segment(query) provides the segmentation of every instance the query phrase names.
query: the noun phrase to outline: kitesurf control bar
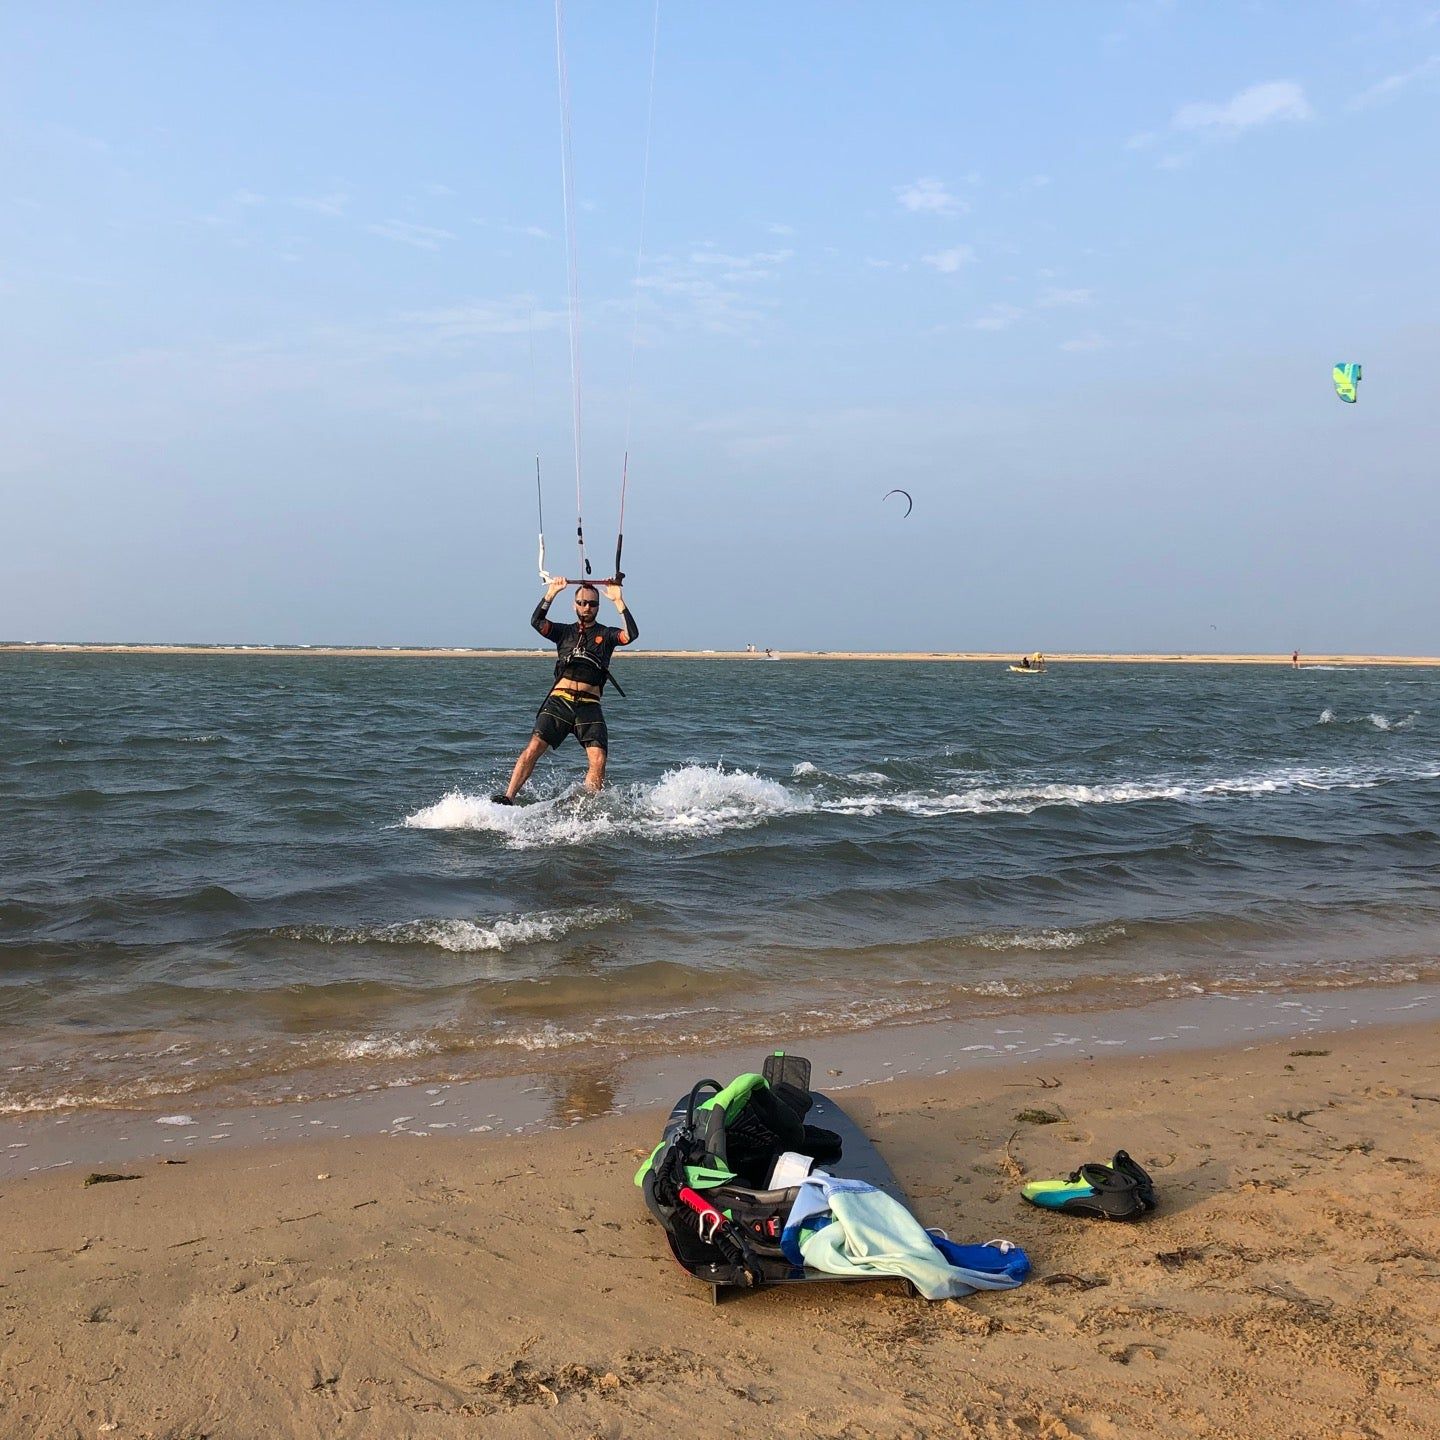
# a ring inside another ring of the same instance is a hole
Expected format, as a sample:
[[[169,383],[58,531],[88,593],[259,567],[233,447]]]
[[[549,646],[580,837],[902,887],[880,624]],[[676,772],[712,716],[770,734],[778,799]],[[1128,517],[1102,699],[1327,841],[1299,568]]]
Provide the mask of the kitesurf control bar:
[[[581,586],[600,587],[612,585],[622,585],[624,580],[624,572],[619,572],[615,576],[596,579],[573,579],[557,576],[541,575],[549,583],[560,582],[564,587],[575,586]]]
[[[746,1286],[754,1287],[762,1282],[763,1276],[750,1250],[744,1231],[733,1221],[690,1187],[682,1186],[678,1193],[679,1200],[697,1216],[697,1225],[701,1239],[719,1249],[726,1259],[741,1271]]]

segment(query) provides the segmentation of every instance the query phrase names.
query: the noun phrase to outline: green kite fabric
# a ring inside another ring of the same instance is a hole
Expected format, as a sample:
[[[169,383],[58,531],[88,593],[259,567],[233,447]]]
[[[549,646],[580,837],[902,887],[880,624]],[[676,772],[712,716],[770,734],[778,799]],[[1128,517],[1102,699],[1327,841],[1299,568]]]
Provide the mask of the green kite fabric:
[[[1358,397],[1357,389],[1362,373],[1362,366],[1357,363],[1337,363],[1333,368],[1332,375],[1337,396],[1346,403],[1356,403]]]

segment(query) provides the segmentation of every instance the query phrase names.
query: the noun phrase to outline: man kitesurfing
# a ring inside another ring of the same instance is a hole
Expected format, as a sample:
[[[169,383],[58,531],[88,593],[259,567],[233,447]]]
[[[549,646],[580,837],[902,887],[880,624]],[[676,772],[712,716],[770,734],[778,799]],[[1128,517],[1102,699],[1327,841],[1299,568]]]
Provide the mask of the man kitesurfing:
[[[507,788],[491,797],[496,804],[511,805],[531,775],[540,756],[573,734],[588,755],[584,789],[593,794],[603,788],[608,752],[608,733],[600,702],[606,683],[614,680],[608,667],[616,648],[634,643],[639,627],[624,601],[622,561],[636,354],[638,350],[640,285],[659,33],[659,0],[655,0],[636,272],[634,312],[632,318],[630,381],[626,402],[625,439],[620,479],[619,520],[613,572],[609,578],[593,583],[586,553],[583,520],[579,270],[577,260],[569,81],[565,53],[563,0],[555,0],[556,61],[561,123],[561,170],[568,277],[571,407],[576,494],[576,534],[580,566],[575,601],[576,623],[552,622],[547,615],[554,598],[572,582],[546,572],[543,506],[538,455],[536,462],[536,486],[539,527],[538,569],[546,589],[530,620],[533,628],[557,647],[553,684],[538,712],[531,738],[516,760]],[[621,627],[598,624],[599,586],[620,614]]]
[[[540,756],[573,734],[588,756],[585,789],[593,794],[603,788],[608,752],[608,732],[600,702],[605,684],[613,679],[608,666],[616,648],[634,643],[639,628],[625,601],[620,583],[606,583],[603,589],[624,622],[621,627],[600,625],[597,618],[600,591],[588,581],[578,586],[575,599],[576,624],[559,623],[548,619],[549,606],[569,582],[562,578],[551,578],[531,617],[532,628],[556,645],[555,682],[536,715],[532,736],[516,760],[507,789],[492,796],[493,803],[510,805],[530,777]]]

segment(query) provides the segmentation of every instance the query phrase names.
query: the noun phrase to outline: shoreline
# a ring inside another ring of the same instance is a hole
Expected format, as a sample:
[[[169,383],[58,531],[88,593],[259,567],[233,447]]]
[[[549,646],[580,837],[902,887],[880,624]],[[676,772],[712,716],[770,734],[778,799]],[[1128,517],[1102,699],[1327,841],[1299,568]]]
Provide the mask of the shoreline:
[[[184,1165],[135,1164],[125,1180],[87,1187],[73,1170],[5,1184],[7,1341],[0,1367],[0,1408],[14,1434],[253,1434],[454,1437],[485,1433],[570,1439],[795,1433],[837,1440],[943,1434],[969,1439],[1121,1440],[1142,1434],[1399,1440],[1440,1430],[1440,1331],[1433,1308],[1440,1246],[1437,1021],[1397,1028],[1356,1027],[1298,1047],[1292,1039],[1140,1057],[1067,1058],[1037,1073],[1004,1066],[853,1089],[845,1105],[883,1150],[921,1220],[966,1243],[1003,1235],[1024,1247],[1035,1269],[1020,1290],[933,1304],[902,1296],[895,1282],[737,1293],[720,1306],[674,1266],[630,1179],[659,1134],[659,1113],[614,1116],[574,1130],[465,1146],[380,1137],[193,1154]],[[1123,1146],[1155,1176],[1161,1208],[1135,1226],[1090,1222],[1034,1210],[1017,1197],[1022,1180],[1060,1174]],[[832,1055],[810,1045],[820,1086]]]
[[[327,658],[554,659],[550,649],[532,648],[283,645],[197,645],[153,643],[0,642],[0,654],[126,654],[156,656],[248,656],[264,658]],[[1293,667],[1290,654],[1223,652],[1054,652],[1045,652],[1048,665],[1225,665]],[[787,661],[935,662],[1015,664],[1018,657],[1014,652],[847,651],[775,650],[772,658]],[[1320,667],[1440,667],[1440,656],[1415,656],[1320,653],[1303,655],[1299,670]],[[724,650],[638,649],[625,658],[765,661],[765,653]]]
[[[836,1093],[904,1081],[940,1083],[945,1077],[1046,1069],[1076,1056],[1138,1059],[1199,1050],[1242,1049],[1273,1040],[1426,1022],[1440,1025],[1440,985],[1407,981],[1399,984],[1257,993],[1215,992],[1093,1012],[1016,1011],[962,1022],[926,1022],[799,1037],[775,1036],[768,1045],[689,1047],[668,1056],[614,1057],[565,1066],[552,1052],[528,1068],[473,1079],[418,1075],[324,1098],[243,1102],[211,1091],[171,1092],[132,1106],[79,1106],[0,1114],[0,1183],[35,1178],[64,1168],[136,1163],[180,1155],[301,1143],[308,1138],[505,1139],[576,1129],[629,1113],[669,1107],[692,1074],[753,1069],[756,1053],[775,1046],[826,1057],[826,1085]]]

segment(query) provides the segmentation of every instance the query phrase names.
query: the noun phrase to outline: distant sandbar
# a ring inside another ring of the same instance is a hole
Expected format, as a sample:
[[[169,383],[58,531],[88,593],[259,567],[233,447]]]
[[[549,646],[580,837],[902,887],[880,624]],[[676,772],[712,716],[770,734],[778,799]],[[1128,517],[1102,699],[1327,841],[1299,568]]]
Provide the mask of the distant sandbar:
[[[55,654],[108,654],[285,657],[421,658],[480,659],[503,658],[553,658],[550,649],[514,649],[492,648],[142,644],[39,642],[0,642],[0,653]],[[1018,657],[1010,652],[940,652],[774,651],[772,655],[752,651],[639,649],[625,657],[629,659],[740,660],[912,662],[962,662],[1016,664]],[[1046,652],[1050,668],[1071,664],[1166,664],[1292,666],[1291,654],[1068,652]],[[1304,654],[1299,668],[1381,666],[1440,667],[1440,657],[1361,654]]]

